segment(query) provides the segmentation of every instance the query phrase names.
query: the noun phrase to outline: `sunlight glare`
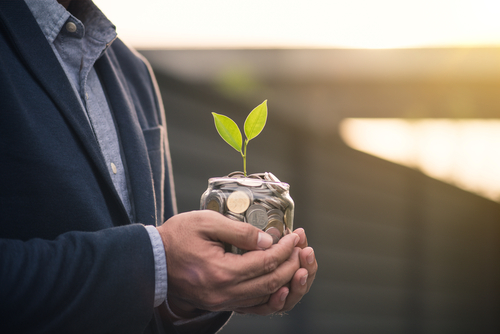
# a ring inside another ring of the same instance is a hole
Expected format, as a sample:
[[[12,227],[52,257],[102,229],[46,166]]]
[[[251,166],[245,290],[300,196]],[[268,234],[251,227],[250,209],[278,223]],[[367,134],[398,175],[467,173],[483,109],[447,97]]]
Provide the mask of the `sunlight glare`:
[[[498,22],[499,2],[492,0],[432,0],[410,1],[382,0],[377,1],[359,0],[346,1],[332,0],[312,0],[305,2],[277,0],[254,0],[250,2],[241,2],[229,0],[188,0],[184,1],[160,0],[93,0],[117,27],[118,35],[129,44],[138,48],[177,48],[240,47],[255,48],[259,47],[288,48],[390,48],[444,46],[491,46],[500,44],[500,26]]]
[[[481,120],[423,119],[415,120],[393,119],[351,119],[344,119],[340,126],[340,132],[344,141],[353,148],[399,164],[420,170],[427,175],[496,201],[500,201],[500,120]]]

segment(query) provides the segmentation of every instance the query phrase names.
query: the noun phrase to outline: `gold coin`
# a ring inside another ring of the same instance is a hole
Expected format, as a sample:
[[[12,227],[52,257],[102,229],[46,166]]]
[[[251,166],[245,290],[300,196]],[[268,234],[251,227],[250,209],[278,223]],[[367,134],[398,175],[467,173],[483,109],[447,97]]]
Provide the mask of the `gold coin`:
[[[278,229],[274,227],[269,227],[265,232],[270,235],[273,239],[273,244],[279,243],[278,242],[281,237],[281,234],[279,230]]]
[[[285,224],[290,230],[293,229],[293,210],[289,207],[288,207],[285,212],[284,217],[284,222]]]
[[[242,191],[235,191],[229,195],[226,205],[229,210],[236,213],[241,213],[245,212],[248,208],[250,204],[250,199],[248,195],[244,192]]]
[[[217,200],[213,199],[209,201],[206,206],[206,209],[211,210],[218,212],[220,212],[220,206]]]
[[[278,230],[279,232],[280,238],[283,233],[284,228],[283,226],[283,222],[277,219],[271,218],[273,219],[270,219],[267,225],[264,230],[265,231],[269,230],[270,228],[274,228]]]

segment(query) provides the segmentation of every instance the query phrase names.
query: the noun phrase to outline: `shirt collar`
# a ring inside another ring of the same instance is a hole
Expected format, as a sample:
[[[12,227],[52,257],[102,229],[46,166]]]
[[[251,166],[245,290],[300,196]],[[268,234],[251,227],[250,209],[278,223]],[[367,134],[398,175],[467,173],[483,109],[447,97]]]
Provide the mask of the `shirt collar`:
[[[68,19],[81,23],[85,28],[85,35],[106,43],[109,46],[117,36],[115,27],[97,7],[89,0],[71,2],[71,11],[76,15],[73,15],[55,0],[25,0],[25,1],[35,18],[46,38],[52,44]]]
[[[71,15],[66,9],[55,0],[25,0],[25,1],[49,43],[52,44],[59,33],[62,27]]]

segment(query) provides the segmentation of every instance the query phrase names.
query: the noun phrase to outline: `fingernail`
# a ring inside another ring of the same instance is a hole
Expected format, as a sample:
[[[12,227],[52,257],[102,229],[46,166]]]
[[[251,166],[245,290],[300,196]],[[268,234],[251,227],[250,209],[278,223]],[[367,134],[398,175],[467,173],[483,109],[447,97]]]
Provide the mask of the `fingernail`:
[[[280,301],[285,301],[289,293],[289,290],[284,291],[281,295],[280,299],[282,300]]]
[[[296,246],[300,240],[300,238],[297,234],[294,242],[294,246]]]
[[[273,238],[268,234],[264,232],[260,232],[259,231],[257,244],[259,248],[265,249],[269,248],[273,243]]]
[[[312,264],[314,261],[314,251],[311,251],[311,252],[307,257],[306,259],[308,264]]]
[[[307,281],[308,275],[307,273],[306,276],[305,274],[302,278],[301,276],[300,283],[301,285],[305,285]]]

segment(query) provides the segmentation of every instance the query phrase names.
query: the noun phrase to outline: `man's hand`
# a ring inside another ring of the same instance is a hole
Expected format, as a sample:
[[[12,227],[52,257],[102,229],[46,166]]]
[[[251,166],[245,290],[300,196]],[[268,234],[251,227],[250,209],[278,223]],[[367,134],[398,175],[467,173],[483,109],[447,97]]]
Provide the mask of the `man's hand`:
[[[299,251],[300,266],[302,267],[296,271],[291,282],[280,289],[270,297],[269,301],[265,304],[253,307],[236,309],[235,311],[239,313],[250,313],[262,315],[266,315],[279,312],[280,313],[291,310],[302,298],[309,290],[315,278],[318,267],[313,248],[309,247],[304,229],[300,228],[294,231],[295,234],[299,235],[299,241],[295,248],[300,250]]]
[[[233,221],[215,212],[207,210],[185,213],[174,216],[158,228],[165,247],[168,272],[168,300],[173,312],[180,316],[186,317],[193,314],[196,309],[212,311],[236,311],[246,313],[267,314],[284,311],[293,307],[308,289],[314,277],[306,279],[308,284],[301,285],[304,275],[314,276],[315,270],[306,264],[307,251],[305,234],[293,233],[283,237],[277,244],[272,245],[272,237],[249,224]],[[224,252],[223,241],[244,249],[254,251],[239,255]]]

